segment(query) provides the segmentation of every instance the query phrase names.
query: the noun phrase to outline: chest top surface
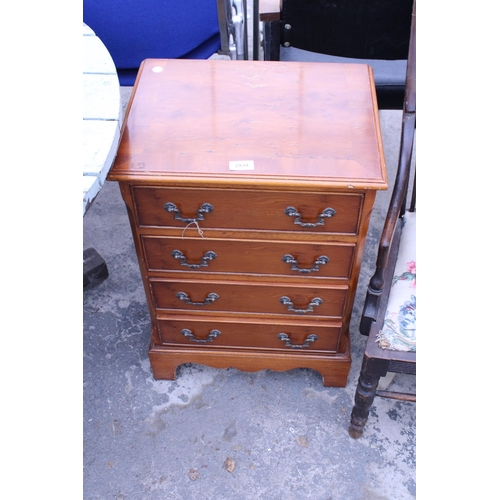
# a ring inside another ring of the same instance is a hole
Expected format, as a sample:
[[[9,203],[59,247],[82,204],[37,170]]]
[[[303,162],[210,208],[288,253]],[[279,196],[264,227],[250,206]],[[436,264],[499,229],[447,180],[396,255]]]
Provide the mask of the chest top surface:
[[[136,180],[142,182],[170,182],[184,185],[202,181],[210,185],[294,185],[315,187],[379,189],[388,188],[372,72],[368,65],[349,64],[248,61],[147,59],[143,62],[130,102],[116,159],[108,180]]]

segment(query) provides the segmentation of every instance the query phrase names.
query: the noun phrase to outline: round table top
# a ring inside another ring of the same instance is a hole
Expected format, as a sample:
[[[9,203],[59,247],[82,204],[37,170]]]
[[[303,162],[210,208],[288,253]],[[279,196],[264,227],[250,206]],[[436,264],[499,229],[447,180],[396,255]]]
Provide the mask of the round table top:
[[[119,142],[121,125],[123,120],[120,93],[120,87],[115,65],[107,49],[91,28],[83,23],[83,216],[97,195],[103,184],[110,169],[116,154]]]

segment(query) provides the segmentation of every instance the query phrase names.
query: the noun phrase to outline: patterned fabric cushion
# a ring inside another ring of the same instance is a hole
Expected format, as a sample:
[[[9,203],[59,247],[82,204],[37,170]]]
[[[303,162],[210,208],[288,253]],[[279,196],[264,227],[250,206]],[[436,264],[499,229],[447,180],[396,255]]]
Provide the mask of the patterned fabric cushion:
[[[393,278],[391,290],[383,326],[377,337],[378,346],[384,349],[400,351],[411,351],[416,352],[416,213],[407,212],[404,217],[400,245]]]

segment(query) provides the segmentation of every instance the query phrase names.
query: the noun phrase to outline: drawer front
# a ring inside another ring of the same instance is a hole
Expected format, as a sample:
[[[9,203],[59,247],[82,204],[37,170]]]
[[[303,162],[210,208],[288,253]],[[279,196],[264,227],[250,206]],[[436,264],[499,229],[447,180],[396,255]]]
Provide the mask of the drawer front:
[[[323,351],[336,352],[340,333],[340,325],[336,324],[324,325],[302,325],[294,323],[290,325],[274,323],[251,323],[243,320],[239,322],[197,321],[189,319],[158,319],[160,337],[163,345],[203,346],[203,348],[238,347],[284,350],[301,354],[317,351]]]
[[[212,239],[204,238],[182,238],[149,236],[143,235],[142,239],[147,266],[150,271],[188,271],[200,273],[217,273],[287,275],[309,277],[349,278],[354,254],[355,244],[320,244],[296,242],[280,242]]]
[[[150,284],[157,309],[183,310],[193,312],[227,312],[284,314],[296,317],[325,316],[341,319],[343,313],[348,287],[342,286],[323,288],[317,287],[306,288],[294,286],[247,284],[229,284],[222,282],[171,281],[155,279],[150,279]]]
[[[344,234],[357,234],[363,197],[362,193],[340,194],[229,190],[178,189],[157,187],[133,187],[133,193],[139,226],[179,227],[183,228],[195,219],[201,228],[240,229],[265,231],[270,230],[337,233]]]

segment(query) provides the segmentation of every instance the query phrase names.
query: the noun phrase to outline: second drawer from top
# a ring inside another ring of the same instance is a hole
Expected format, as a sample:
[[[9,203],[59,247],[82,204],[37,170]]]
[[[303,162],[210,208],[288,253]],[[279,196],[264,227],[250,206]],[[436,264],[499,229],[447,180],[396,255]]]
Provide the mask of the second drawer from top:
[[[285,241],[265,241],[231,240],[203,238],[187,238],[141,235],[147,269],[151,272],[197,272],[199,277],[214,273],[295,276],[302,280],[308,277],[318,277],[340,279],[350,279],[356,245],[351,243],[319,244],[307,242]]]

